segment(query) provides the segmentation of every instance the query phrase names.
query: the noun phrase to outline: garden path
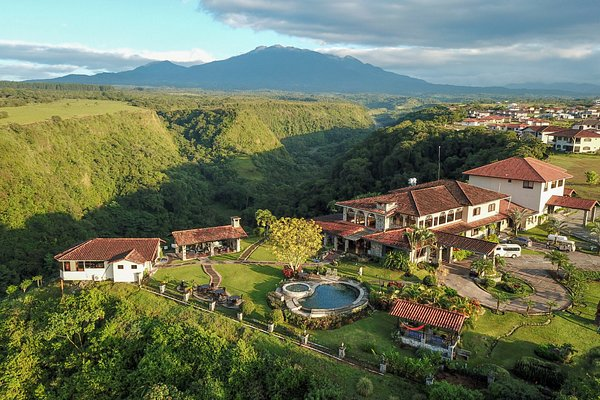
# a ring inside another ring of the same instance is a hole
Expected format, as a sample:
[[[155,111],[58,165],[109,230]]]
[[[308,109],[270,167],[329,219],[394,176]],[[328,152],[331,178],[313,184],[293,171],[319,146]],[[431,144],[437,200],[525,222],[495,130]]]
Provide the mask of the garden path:
[[[220,286],[222,279],[221,275],[211,266],[213,265],[204,264],[203,262],[202,267],[205,273],[210,277],[210,281],[209,284],[215,288]]]

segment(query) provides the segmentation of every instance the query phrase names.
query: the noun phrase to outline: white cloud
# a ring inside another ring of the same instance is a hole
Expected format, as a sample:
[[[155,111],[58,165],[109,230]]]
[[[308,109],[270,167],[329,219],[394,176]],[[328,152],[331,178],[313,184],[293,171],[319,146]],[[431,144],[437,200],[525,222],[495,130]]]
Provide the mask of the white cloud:
[[[209,53],[201,49],[162,51],[123,49],[100,50],[77,44],[62,44],[56,45],[18,41],[0,40],[0,79],[19,80],[49,78],[72,73],[94,74],[99,72],[128,70],[153,61],[167,60],[186,65],[192,65],[210,61],[214,59]]]

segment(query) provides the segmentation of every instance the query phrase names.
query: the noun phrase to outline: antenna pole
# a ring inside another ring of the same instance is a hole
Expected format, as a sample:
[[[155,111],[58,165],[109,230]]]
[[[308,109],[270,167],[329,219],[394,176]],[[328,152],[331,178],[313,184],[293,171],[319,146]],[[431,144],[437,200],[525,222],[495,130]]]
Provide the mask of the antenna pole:
[[[439,145],[438,148],[438,169],[437,180],[441,179],[440,178],[441,164],[441,145]]]

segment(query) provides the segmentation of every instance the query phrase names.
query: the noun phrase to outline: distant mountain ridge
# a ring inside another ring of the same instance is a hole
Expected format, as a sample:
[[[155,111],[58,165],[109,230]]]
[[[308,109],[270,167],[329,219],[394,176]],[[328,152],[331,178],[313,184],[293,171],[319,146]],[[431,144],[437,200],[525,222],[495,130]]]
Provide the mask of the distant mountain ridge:
[[[423,80],[387,71],[349,56],[343,57],[321,53],[314,51],[276,45],[268,47],[261,46],[247,53],[222,60],[186,67],[167,61],[149,63],[129,71],[113,73],[102,73],[90,76],[84,75],[69,75],[44,81],[73,83],[121,85],[186,87],[213,90],[267,90],[307,92],[368,93],[380,93],[402,95],[429,94],[526,94],[530,89],[495,87],[474,87],[433,84]],[[569,94],[562,89],[554,88],[545,89],[534,89],[535,94]]]

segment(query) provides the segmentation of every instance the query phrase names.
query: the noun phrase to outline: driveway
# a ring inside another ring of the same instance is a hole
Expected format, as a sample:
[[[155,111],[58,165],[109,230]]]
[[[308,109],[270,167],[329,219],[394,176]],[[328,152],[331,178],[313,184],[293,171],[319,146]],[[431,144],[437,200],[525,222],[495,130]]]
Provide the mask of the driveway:
[[[552,301],[556,303],[552,310],[561,310],[567,308],[571,303],[567,289],[555,281],[550,277],[549,270],[553,267],[549,262],[543,261],[543,256],[533,255],[507,260],[506,271],[528,282],[534,288],[535,293],[527,298],[511,300],[500,306],[500,310],[525,313],[527,309],[525,301],[529,299],[535,302],[530,309],[530,314],[539,314],[548,312],[547,302]],[[469,275],[468,263],[454,263],[446,266],[449,272],[443,280],[446,285],[455,289],[460,295],[479,300],[482,305],[495,310],[497,302],[492,295],[476,285]]]

